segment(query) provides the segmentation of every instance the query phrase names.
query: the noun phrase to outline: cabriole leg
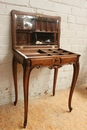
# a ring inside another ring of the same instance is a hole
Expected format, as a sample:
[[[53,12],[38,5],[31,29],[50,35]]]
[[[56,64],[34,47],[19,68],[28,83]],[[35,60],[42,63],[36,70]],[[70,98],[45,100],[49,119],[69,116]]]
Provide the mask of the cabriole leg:
[[[78,62],[75,64],[73,64],[73,77],[70,91],[69,98],[68,105],[70,112],[72,111],[71,102],[73,93],[77,79],[79,71],[79,63]]]
[[[28,94],[29,82],[30,68],[25,65],[25,67],[23,69],[23,79],[24,93],[24,128],[26,128],[27,123],[28,109]]]
[[[13,76],[14,82],[15,94],[15,98],[14,105],[16,105],[17,104],[18,96],[17,83],[17,60],[15,59],[15,55],[13,58],[13,65],[12,63],[13,69]]]

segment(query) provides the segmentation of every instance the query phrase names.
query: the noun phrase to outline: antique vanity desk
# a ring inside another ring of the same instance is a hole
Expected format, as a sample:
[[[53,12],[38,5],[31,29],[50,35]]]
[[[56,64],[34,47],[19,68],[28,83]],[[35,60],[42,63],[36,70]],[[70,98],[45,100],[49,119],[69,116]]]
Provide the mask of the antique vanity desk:
[[[29,79],[32,68],[48,67],[50,69],[54,69],[54,73],[53,90],[53,95],[55,95],[56,81],[57,77],[58,69],[59,68],[66,64],[72,64],[73,66],[73,75],[71,87],[70,91],[68,104],[70,112],[72,110],[71,105],[71,101],[73,93],[78,75],[79,69],[79,56],[81,55],[65,50],[60,48],[60,25],[61,19],[60,17],[56,17],[39,14],[28,13],[19,11],[12,10],[11,14],[12,28],[12,39],[13,59],[13,72],[15,91],[15,100],[14,105],[18,104],[17,103],[18,98],[17,85],[17,65],[18,63],[22,64],[23,68],[23,79],[24,99],[24,126],[25,128],[27,124],[28,106],[28,99]]]

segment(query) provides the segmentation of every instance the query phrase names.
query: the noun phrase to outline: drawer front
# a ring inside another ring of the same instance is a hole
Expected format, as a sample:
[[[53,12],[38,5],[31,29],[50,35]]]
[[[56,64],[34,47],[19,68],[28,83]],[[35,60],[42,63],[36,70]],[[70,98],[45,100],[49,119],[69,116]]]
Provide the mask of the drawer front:
[[[60,63],[63,64],[69,64],[73,63],[77,61],[77,56],[71,56],[69,57],[61,57],[60,59]]]
[[[52,66],[53,64],[53,59],[52,58],[48,58],[44,59],[40,58],[42,59],[32,59],[32,65],[33,67],[37,66],[35,67],[48,66]]]

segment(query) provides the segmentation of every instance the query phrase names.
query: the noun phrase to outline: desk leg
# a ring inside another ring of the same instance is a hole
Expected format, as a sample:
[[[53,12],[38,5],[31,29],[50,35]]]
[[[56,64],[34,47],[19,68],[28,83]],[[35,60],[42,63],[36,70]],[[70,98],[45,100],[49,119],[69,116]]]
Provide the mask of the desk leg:
[[[79,71],[79,63],[78,62],[75,64],[73,64],[73,77],[71,87],[69,96],[69,100],[68,104],[70,112],[72,111],[71,102],[73,93],[77,79]]]
[[[53,97],[55,95],[55,91],[57,78],[58,71],[58,67],[56,68],[54,68],[54,75],[53,88]]]
[[[24,93],[24,129],[26,127],[27,123],[28,107],[28,93],[29,83],[30,69],[29,67],[25,65],[23,69],[23,79]]]
[[[13,65],[12,63],[13,69],[13,77],[14,81],[15,93],[15,98],[14,105],[16,105],[17,104],[18,96],[17,83],[17,60],[15,59],[15,55],[13,58]]]

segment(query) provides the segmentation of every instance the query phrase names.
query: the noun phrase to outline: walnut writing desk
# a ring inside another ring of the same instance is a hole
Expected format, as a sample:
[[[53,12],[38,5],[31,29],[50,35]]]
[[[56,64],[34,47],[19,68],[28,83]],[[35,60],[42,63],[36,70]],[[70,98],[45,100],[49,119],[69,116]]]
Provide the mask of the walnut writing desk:
[[[15,100],[14,105],[18,104],[17,103],[18,98],[17,85],[17,65],[18,63],[22,64],[23,68],[23,78],[24,98],[24,126],[25,128],[27,124],[28,106],[28,97],[29,79],[32,68],[48,67],[50,69],[54,69],[54,73],[53,90],[53,95],[55,95],[56,81],[57,77],[58,69],[59,68],[66,64],[72,64],[73,66],[73,75],[71,87],[70,91],[68,104],[70,112],[72,110],[71,103],[71,101],[73,93],[78,75],[79,69],[79,56],[81,55],[65,50],[60,48],[60,25],[61,19],[60,17],[43,15],[39,14],[28,13],[14,10],[13,9],[11,13],[12,29],[12,47],[14,55],[13,56],[13,72],[15,91]]]

